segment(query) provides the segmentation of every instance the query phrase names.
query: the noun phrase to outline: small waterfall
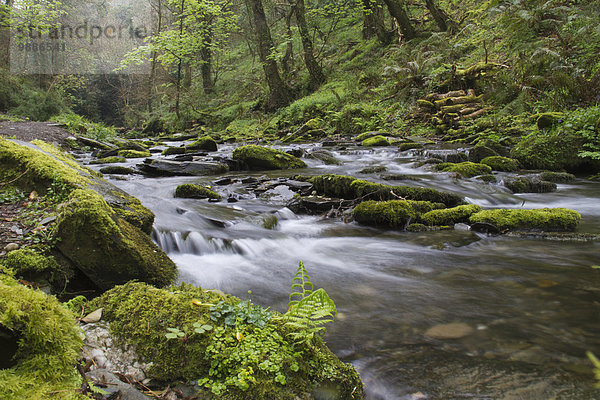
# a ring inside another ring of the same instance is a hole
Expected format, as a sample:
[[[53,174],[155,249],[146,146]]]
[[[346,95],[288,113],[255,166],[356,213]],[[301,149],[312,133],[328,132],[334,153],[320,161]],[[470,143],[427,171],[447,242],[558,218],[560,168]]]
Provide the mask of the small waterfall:
[[[231,245],[230,241],[219,238],[210,238],[205,236],[198,232],[184,232],[162,231],[154,228],[152,235],[153,240],[157,243],[160,248],[168,254],[188,254],[201,255],[219,253],[235,253]]]

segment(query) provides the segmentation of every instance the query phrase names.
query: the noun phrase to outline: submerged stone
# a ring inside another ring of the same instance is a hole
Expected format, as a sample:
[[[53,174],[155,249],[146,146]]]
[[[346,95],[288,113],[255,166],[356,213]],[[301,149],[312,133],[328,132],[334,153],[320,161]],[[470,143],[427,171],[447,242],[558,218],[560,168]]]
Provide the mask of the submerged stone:
[[[475,331],[472,327],[465,323],[460,322],[456,322],[447,324],[437,325],[429,329],[425,332],[425,336],[436,339],[444,340],[451,339],[459,339],[470,335]]]

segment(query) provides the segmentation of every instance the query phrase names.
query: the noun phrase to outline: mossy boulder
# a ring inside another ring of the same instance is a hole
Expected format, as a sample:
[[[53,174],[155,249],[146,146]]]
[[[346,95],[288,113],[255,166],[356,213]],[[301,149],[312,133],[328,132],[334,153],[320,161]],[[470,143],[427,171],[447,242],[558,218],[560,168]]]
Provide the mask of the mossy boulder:
[[[557,190],[557,186],[555,183],[546,181],[540,180],[535,177],[517,177],[515,178],[509,178],[504,180],[504,185],[514,193],[548,193],[553,192]]]
[[[270,148],[253,145],[247,145],[236,148],[233,153],[233,158],[242,162],[252,170],[269,170],[288,169],[305,168],[306,164],[301,160],[289,154]]]
[[[118,163],[125,162],[127,161],[125,157],[111,156],[113,157],[107,157],[94,160],[89,163],[91,164],[105,164]]]
[[[479,144],[474,147],[470,149],[468,155],[469,161],[477,163],[481,162],[485,158],[499,155],[496,151],[489,147],[482,144]]]
[[[362,142],[367,139],[378,135],[379,132],[374,131],[372,132],[365,132],[358,135],[353,139],[358,142]]]
[[[570,183],[576,179],[575,175],[569,173],[545,171],[539,174],[541,180],[549,182],[560,183]]]
[[[176,155],[185,154],[186,152],[186,148],[184,147],[169,147],[167,148],[160,153],[165,156]]]
[[[433,210],[421,216],[421,222],[426,225],[433,226],[451,226],[457,223],[464,223],[469,221],[470,216],[482,210],[481,207],[473,204],[469,204],[446,209]]]
[[[73,314],[64,307],[54,298],[19,284],[0,270],[0,334],[7,338],[7,343],[3,341],[2,354],[7,358],[2,360],[3,367],[0,371],[0,398],[8,400],[33,399],[82,400],[88,397],[77,394],[76,389],[81,388],[81,378],[76,368],[82,344],[81,332],[77,326]]]
[[[582,136],[574,133],[561,133],[553,131],[546,133],[538,133],[532,134],[522,139],[511,151],[511,157],[517,159],[523,167],[530,169],[540,169],[553,171],[582,172],[598,171],[600,168],[600,161],[580,158],[577,153],[585,150],[584,146],[585,140]]]
[[[415,149],[420,149],[424,147],[424,145],[420,143],[408,142],[410,143],[402,143],[398,144],[398,147],[399,151],[405,151]]]
[[[151,378],[163,381],[198,381],[205,386],[201,398],[238,399],[283,399],[312,398],[311,393],[320,387],[335,388],[331,399],[350,400],[363,398],[362,384],[356,371],[349,365],[343,363],[329,351],[317,335],[310,343],[293,343],[291,331],[278,314],[215,290],[204,290],[187,284],[162,290],[140,283],[129,283],[110,290],[92,303],[91,308],[103,307],[103,318],[109,322],[111,332],[117,337],[134,346],[139,354],[154,365],[145,374]],[[224,309],[231,310],[234,315],[247,316],[249,311],[263,322],[252,323],[247,317],[240,317],[228,324]],[[184,332],[187,340],[169,339],[165,336],[174,328]],[[200,333],[195,331],[194,325],[211,325]],[[210,310],[221,310],[219,316]]]
[[[481,211],[471,216],[469,220],[471,224],[480,223],[490,224],[502,231],[513,230],[525,231],[529,230],[544,231],[574,231],[580,222],[581,217],[579,213],[573,210],[563,208],[541,209],[526,210],[520,209],[498,209]]]
[[[47,284],[51,286],[53,293],[63,289],[71,276],[72,272],[57,263],[53,256],[41,254],[41,253],[28,248],[22,248],[8,253],[4,258],[0,259],[0,265],[12,271],[16,277],[31,282],[35,282],[43,285]]]
[[[493,171],[510,172],[514,172],[519,169],[519,165],[518,161],[510,158],[499,156],[490,156],[492,157],[487,157],[481,160],[481,164],[489,166]]]
[[[363,140],[361,144],[365,147],[386,146],[390,146],[390,142],[389,141],[386,137],[379,135]]]
[[[487,165],[477,163],[469,162],[463,162],[461,163],[441,163],[436,165],[435,168],[436,170],[444,172],[452,172],[456,173],[465,178],[469,178],[481,175],[487,175],[491,173],[492,169]]]
[[[534,115],[533,117],[539,130],[543,130],[552,128],[553,126],[557,124],[565,118],[564,114],[559,112],[545,112],[547,113],[542,113]]]
[[[151,153],[148,151],[131,150],[125,149],[126,150],[121,150],[118,152],[118,156],[123,157],[127,159],[132,158],[146,158],[151,157]]]
[[[428,201],[434,203],[442,203],[448,207],[456,206],[464,203],[463,199],[457,194],[435,190],[430,188],[403,186],[396,186],[386,185],[358,179],[349,176],[329,174],[314,176],[297,176],[296,179],[307,181],[312,183],[317,193],[322,195],[352,200],[360,198],[364,200],[393,200],[398,198],[416,201]]]
[[[419,218],[421,214],[431,211],[436,208],[435,204],[429,202],[421,201],[393,200],[389,201],[365,201],[356,206],[353,211],[353,216],[356,221],[361,224],[399,229],[406,229],[410,222],[414,222]]]
[[[163,286],[173,281],[176,276],[176,266],[152,241],[150,237],[118,215],[104,200],[98,193],[90,190],[77,189],[71,193],[68,203],[58,220],[56,228],[57,248],[61,254],[86,275],[100,289],[106,290],[116,285],[134,279],[145,281],[158,286]]]
[[[122,166],[108,166],[101,168],[99,171],[103,174],[125,175],[132,175],[136,173],[132,168],[130,168]]]
[[[177,187],[174,194],[174,197],[181,198],[202,199],[206,198],[220,200],[222,197],[217,193],[206,187],[194,184],[182,184]]]
[[[203,150],[212,152],[218,150],[218,146],[216,141],[212,137],[206,136],[200,138],[191,144],[185,147],[188,150],[196,151],[199,150]]]

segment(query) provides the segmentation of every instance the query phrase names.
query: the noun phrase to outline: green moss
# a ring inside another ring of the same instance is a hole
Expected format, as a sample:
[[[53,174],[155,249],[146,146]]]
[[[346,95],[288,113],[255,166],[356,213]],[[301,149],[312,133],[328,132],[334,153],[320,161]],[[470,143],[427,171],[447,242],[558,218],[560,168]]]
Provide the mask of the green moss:
[[[73,314],[61,305],[55,298],[27,288],[4,276],[0,283],[0,326],[12,332],[19,340],[15,357],[16,365],[10,368],[0,370],[0,398],[8,400],[33,399],[85,399],[75,391],[81,386],[81,379],[75,367],[80,354],[82,342]]]
[[[502,230],[530,230],[553,231],[574,231],[580,222],[581,217],[579,213],[570,209],[560,208],[546,209],[525,210],[519,209],[506,209],[486,210],[478,212],[470,217],[470,223],[486,223],[491,224]]]
[[[470,162],[463,162],[461,163],[445,163],[437,164],[435,167],[436,170],[446,172],[453,172],[457,173],[463,177],[467,178],[474,177],[480,175],[487,175],[491,173],[492,169],[487,165]]]
[[[63,289],[70,274],[67,270],[59,265],[52,256],[45,256],[38,252],[31,249],[20,249],[8,253],[6,257],[0,260],[1,265],[12,270],[15,276],[33,282],[47,282],[51,283],[54,289]]]
[[[561,120],[565,120],[565,114],[558,112],[545,112],[547,113],[542,113],[532,116],[533,119],[535,119],[538,129],[543,130],[552,128],[555,125]]]
[[[301,160],[284,152],[269,148],[253,145],[247,145],[236,148],[233,153],[233,158],[246,164],[251,170],[267,170],[286,169],[305,168],[306,164]]]
[[[359,171],[359,173],[366,174],[381,173],[387,171],[387,167],[383,166],[373,166],[371,167],[366,167]]]
[[[100,172],[103,174],[107,174],[126,175],[131,175],[137,173],[132,169],[127,167],[119,166],[107,166],[102,168],[101,167]]]
[[[548,133],[538,133],[532,134],[522,139],[511,151],[511,156],[520,162],[523,167],[530,169],[542,169],[554,171],[559,171],[566,170],[570,172],[574,172],[585,169],[590,162],[578,157],[578,153],[584,150],[583,146],[585,141],[583,137],[573,133],[560,133],[555,131]]]
[[[104,164],[117,163],[126,162],[127,161],[125,157],[121,157],[114,156],[110,157],[106,157],[91,161],[90,164]]]
[[[165,156],[183,154],[185,154],[186,150],[186,148],[184,147],[169,147],[164,150],[163,150],[161,154]]]
[[[431,226],[451,226],[457,223],[468,222],[470,216],[482,210],[481,207],[473,204],[469,204],[447,209],[441,209],[428,212],[421,216],[421,220],[423,224]]]
[[[116,213],[119,216],[148,235],[152,234],[152,228],[155,217],[154,213],[141,204],[140,200],[121,191],[114,190],[110,195],[117,197],[120,201],[110,203],[111,207]]]
[[[356,206],[353,211],[353,216],[356,221],[361,224],[384,227],[405,229],[411,221],[416,221],[422,213],[433,210],[436,206],[429,202],[399,200],[393,200],[389,201],[365,201]]]
[[[492,157],[487,157],[481,160],[481,164],[487,165],[494,171],[511,172],[516,172],[519,168],[519,164],[517,160],[511,159],[506,157],[498,156],[490,156]]]
[[[191,144],[187,146],[186,147],[187,150],[200,150],[213,151],[217,151],[218,147],[216,141],[212,138],[208,136],[206,136],[198,139],[198,140]]]
[[[100,288],[107,289],[117,284],[133,279],[137,279],[161,286],[169,283],[176,277],[176,265],[151,241],[150,237],[123,219],[94,191],[78,189],[71,193],[69,201],[59,218],[56,225],[57,249]]]
[[[406,231],[411,232],[424,232],[429,230],[429,229],[426,225],[419,223],[411,223],[406,229]]]
[[[275,215],[271,214],[263,216],[262,222],[263,227],[270,230],[274,229],[278,224],[279,223],[278,219]]]
[[[315,341],[312,346],[300,345],[293,347],[287,339],[288,329],[277,318],[267,321],[264,328],[240,321],[234,327],[224,324],[222,319],[211,320],[209,308],[221,302],[234,306],[239,304],[244,309],[258,307],[250,303],[240,303],[239,299],[211,290],[205,290],[187,285],[161,290],[139,283],[129,283],[108,291],[92,303],[91,308],[101,307],[114,335],[134,345],[141,356],[154,364],[147,373],[150,377],[160,380],[211,380],[220,393],[217,397],[221,399],[257,399],[268,398],[292,400],[311,391],[312,387],[327,383],[340,387],[339,399],[362,398],[362,385],[355,371],[349,366],[339,361],[324,345],[321,340]],[[185,340],[165,338],[169,328],[176,328],[185,333]],[[193,323],[210,324],[214,328],[203,333],[193,333]],[[244,335],[241,340],[235,339],[238,334]]]
[[[354,140],[358,142],[362,142],[367,139],[371,138],[377,135],[377,132],[365,132],[356,136]]]
[[[529,177],[518,177],[512,178],[505,179],[504,183],[506,187],[510,189],[514,193],[546,193],[553,192],[557,190],[557,185],[554,183],[540,180]]]
[[[389,140],[386,137],[379,135],[366,139],[362,141],[362,146],[368,147],[381,146],[389,146],[390,144]]]
[[[482,175],[475,178],[477,179],[487,183],[493,183],[497,182],[497,180],[496,176],[492,174],[487,174],[489,175]]]
[[[151,153],[149,151],[145,152],[136,150],[121,150],[118,152],[118,156],[128,158],[146,158],[151,157]]]
[[[423,144],[419,143],[416,143],[411,142],[407,143],[402,143],[398,145],[398,146],[399,151],[405,151],[415,149],[419,149],[423,148]]]
[[[495,150],[487,146],[482,144],[478,144],[469,151],[469,160],[472,162],[478,163],[485,158],[499,155]]]
[[[186,198],[201,199],[205,198],[216,199],[220,200],[222,197],[217,193],[209,189],[209,188],[193,184],[182,184],[176,188],[174,196],[178,198]]]
[[[560,183],[569,183],[575,180],[575,175],[569,173],[559,172],[543,171],[540,175],[541,180],[549,182]]]
[[[310,177],[296,177],[296,179],[302,179],[308,181],[313,184],[316,191],[322,195],[347,199],[353,199],[362,198],[366,200],[387,200],[402,199],[418,201],[428,201],[434,203],[442,203],[450,207],[463,204],[462,198],[458,195],[429,188],[402,186],[392,186],[361,180],[348,176],[329,174]]]

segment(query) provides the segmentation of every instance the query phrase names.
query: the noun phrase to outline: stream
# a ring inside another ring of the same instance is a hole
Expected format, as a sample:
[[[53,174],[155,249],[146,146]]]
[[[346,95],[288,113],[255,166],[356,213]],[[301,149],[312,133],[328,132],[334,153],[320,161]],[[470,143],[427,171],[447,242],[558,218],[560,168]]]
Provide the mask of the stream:
[[[600,243],[545,240],[483,235],[464,230],[412,233],[371,228],[316,216],[296,215],[285,207],[293,192],[281,185],[257,197],[239,184],[217,186],[212,183],[221,176],[148,178],[140,175],[124,178],[106,176],[111,182],[136,197],[156,214],[153,238],[179,266],[180,281],[221,290],[246,299],[251,289],[253,302],[284,312],[286,308],[291,280],[302,259],[315,286],[325,288],[340,311],[334,323],[329,325],[324,340],[342,360],[352,363],[362,375],[368,399],[600,399],[600,391],[593,389],[591,366],[584,353],[589,350],[600,356],[600,270],[591,267],[600,264]],[[569,207],[583,214],[579,232],[600,233],[600,184],[580,179],[571,184],[560,184],[556,193],[513,195],[500,184],[486,184],[474,179],[457,180],[446,173],[433,173],[425,167],[416,167],[418,152],[400,152],[395,148],[350,148],[331,151],[342,165],[326,165],[319,160],[304,159],[310,167],[301,171],[273,171],[265,174],[270,178],[337,173],[384,183],[431,187],[454,192],[485,208],[518,208]],[[172,198],[175,188],[184,182],[210,185],[221,194],[239,196],[236,203]],[[432,339],[424,334],[431,327],[457,322],[470,325],[474,333],[455,340]],[[382,181],[380,174],[362,174],[358,171],[367,166],[385,166],[388,174],[408,174],[419,180]],[[262,228],[263,217],[273,214],[280,220],[273,230]],[[261,177],[266,173],[232,172],[222,176]],[[219,155],[230,155],[234,147],[223,145]],[[143,160],[137,159],[120,165],[132,166]]]

